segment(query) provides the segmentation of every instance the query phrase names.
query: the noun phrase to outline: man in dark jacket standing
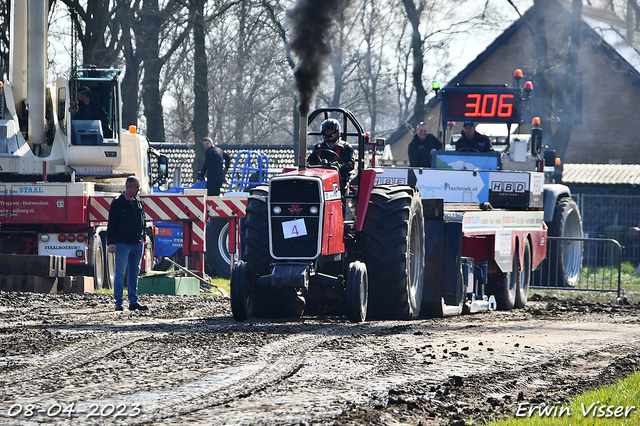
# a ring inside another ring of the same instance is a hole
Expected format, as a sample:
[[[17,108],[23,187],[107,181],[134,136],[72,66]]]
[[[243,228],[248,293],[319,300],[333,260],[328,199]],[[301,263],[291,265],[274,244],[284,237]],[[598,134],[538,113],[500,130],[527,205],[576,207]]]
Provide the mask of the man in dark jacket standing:
[[[462,150],[474,152],[488,152],[493,150],[490,139],[485,135],[480,134],[475,129],[475,124],[471,121],[465,121],[461,135],[455,144],[457,152]]]
[[[408,154],[411,167],[431,167],[431,160],[432,152],[436,150],[441,150],[443,147],[442,143],[433,135],[428,132],[428,125],[422,121],[417,127],[416,132],[408,147]]]
[[[206,187],[208,196],[216,196],[220,195],[220,189],[224,182],[226,174],[230,164],[230,156],[224,153],[222,149],[216,146],[213,146],[213,140],[207,135],[203,140],[205,151],[205,160],[201,169],[198,175],[198,179],[204,179],[205,175],[207,179]]]
[[[137,295],[138,277],[145,239],[145,211],[143,203],[137,195],[140,189],[140,181],[135,177],[128,177],[125,184],[125,190],[122,194],[112,201],[109,212],[107,235],[107,251],[115,254],[116,267],[114,285],[115,311],[122,311],[124,276],[128,266],[127,284],[128,288],[129,310],[148,310],[147,306],[139,305]]]

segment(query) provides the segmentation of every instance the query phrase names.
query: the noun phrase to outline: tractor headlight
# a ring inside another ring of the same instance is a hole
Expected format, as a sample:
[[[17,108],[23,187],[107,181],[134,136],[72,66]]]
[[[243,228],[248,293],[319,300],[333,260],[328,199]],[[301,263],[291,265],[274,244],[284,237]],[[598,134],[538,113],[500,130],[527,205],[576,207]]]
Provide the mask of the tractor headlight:
[[[318,212],[318,208],[316,206],[312,206],[311,208],[310,206],[310,210],[309,208],[311,214],[317,214]]]
[[[274,206],[273,209],[273,213],[277,215],[281,213],[281,207],[279,206]]]

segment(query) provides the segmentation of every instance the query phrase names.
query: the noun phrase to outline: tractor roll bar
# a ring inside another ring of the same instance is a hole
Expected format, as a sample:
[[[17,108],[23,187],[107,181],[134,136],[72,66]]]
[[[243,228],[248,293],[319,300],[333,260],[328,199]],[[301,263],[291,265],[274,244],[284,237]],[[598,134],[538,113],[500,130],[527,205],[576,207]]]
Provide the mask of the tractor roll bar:
[[[323,121],[331,117],[330,113],[335,113],[332,115],[342,115],[342,119],[340,120],[342,128],[341,131],[340,138],[348,142],[347,137],[358,137],[358,175],[364,166],[365,133],[361,125],[351,111],[342,108],[332,107],[328,107],[326,108],[320,108],[313,111],[309,114],[305,129],[320,115],[323,114]],[[321,132],[317,131],[306,131],[305,135],[314,135],[321,136]],[[349,131],[348,123],[350,122],[355,131]],[[302,151],[306,153],[306,140],[305,145]],[[301,125],[300,133],[302,141],[302,127]]]

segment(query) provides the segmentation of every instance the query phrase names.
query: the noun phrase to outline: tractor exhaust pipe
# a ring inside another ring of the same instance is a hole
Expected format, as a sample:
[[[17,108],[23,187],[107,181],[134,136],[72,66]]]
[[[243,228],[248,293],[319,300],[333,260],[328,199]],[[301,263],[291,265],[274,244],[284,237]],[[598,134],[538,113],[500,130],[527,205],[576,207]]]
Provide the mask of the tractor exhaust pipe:
[[[299,170],[304,170],[306,166],[307,137],[308,123],[306,114],[301,114],[300,120],[299,131],[299,136],[298,159],[298,166]]]

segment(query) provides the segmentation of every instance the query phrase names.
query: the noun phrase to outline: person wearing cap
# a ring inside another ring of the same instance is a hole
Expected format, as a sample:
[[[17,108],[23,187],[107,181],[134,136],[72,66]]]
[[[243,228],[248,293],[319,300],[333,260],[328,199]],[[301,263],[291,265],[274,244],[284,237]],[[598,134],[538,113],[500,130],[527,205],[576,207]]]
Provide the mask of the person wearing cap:
[[[408,147],[408,154],[411,167],[431,167],[431,159],[433,151],[441,150],[443,147],[442,143],[433,135],[428,132],[428,125],[421,121],[416,128],[416,132]]]
[[[214,145],[212,138],[206,135],[203,140],[205,159],[201,169],[198,174],[198,179],[201,180],[207,178],[206,186],[207,190],[207,195],[212,196],[216,196],[220,195],[220,191],[225,179],[226,174],[230,165],[230,157],[228,153],[224,153],[222,149]]]
[[[335,119],[331,118],[324,121],[321,126],[321,134],[324,141],[315,145],[312,152],[306,160],[309,165],[317,165],[326,162],[334,165],[339,170],[341,190],[344,195],[349,176],[355,165],[355,154],[353,149],[350,144],[340,139],[340,123]]]
[[[80,86],[78,89],[78,110],[72,117],[73,120],[99,120],[102,122],[103,130],[106,132],[108,125],[108,121],[106,112],[103,107],[96,102],[92,102],[90,89],[86,86]]]
[[[492,151],[493,150],[490,138],[479,133],[475,130],[475,125],[473,121],[465,121],[461,135],[461,136],[455,143],[456,152],[457,151],[486,152]]]

